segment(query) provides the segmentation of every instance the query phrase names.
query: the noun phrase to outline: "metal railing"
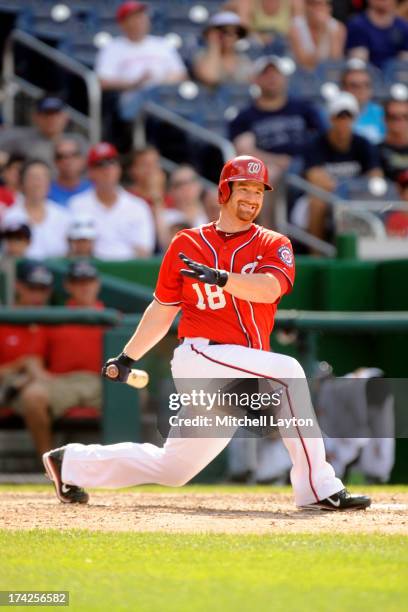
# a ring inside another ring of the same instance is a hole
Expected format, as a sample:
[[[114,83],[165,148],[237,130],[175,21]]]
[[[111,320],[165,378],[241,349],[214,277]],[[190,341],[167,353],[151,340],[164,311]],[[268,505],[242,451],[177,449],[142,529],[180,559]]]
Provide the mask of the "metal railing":
[[[143,146],[146,144],[145,127],[145,120],[146,116],[150,116],[160,120],[188,133],[195,138],[220,149],[224,163],[236,155],[236,151],[232,143],[228,140],[182,117],[160,105],[151,101],[147,101],[143,106],[141,111],[135,119],[133,131],[133,139],[135,146]]]
[[[101,88],[95,72],[56,49],[45,44],[29,34],[21,30],[13,30],[6,42],[3,60],[3,74],[5,89],[5,97],[3,105],[3,112],[4,122],[9,125],[14,124],[15,106],[15,96],[20,91],[32,98],[38,98],[45,92],[28,81],[16,75],[14,53],[16,43],[25,47],[35,52],[75,75],[84,81],[88,97],[88,116],[77,111],[71,107],[67,109],[72,121],[87,130],[89,139],[93,144],[101,140]]]
[[[337,195],[317,187],[300,176],[293,174],[288,174],[285,178],[286,185],[297,188],[308,195],[318,198],[326,203],[332,209],[338,228],[345,216],[363,224],[374,238],[383,238],[387,235],[383,222],[375,213],[383,213],[389,210],[401,210],[407,212],[408,208],[406,203],[399,201],[386,201],[354,199],[352,201],[343,199]],[[336,254],[336,250],[333,245],[312,235],[305,230],[287,221],[286,206],[283,202],[277,210],[277,222],[279,229],[306,246],[327,256],[332,256]]]

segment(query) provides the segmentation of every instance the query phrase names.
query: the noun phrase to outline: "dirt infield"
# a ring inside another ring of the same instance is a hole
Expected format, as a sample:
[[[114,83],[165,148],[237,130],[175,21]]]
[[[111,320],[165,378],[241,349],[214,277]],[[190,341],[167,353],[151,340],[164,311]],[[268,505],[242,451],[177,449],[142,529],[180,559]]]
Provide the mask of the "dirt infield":
[[[194,533],[247,533],[346,532],[400,534],[408,535],[408,493],[375,494],[371,508],[366,511],[344,512],[298,511],[294,505],[290,495],[273,492],[269,494],[233,493],[207,494],[187,492],[165,493],[128,492],[116,493],[98,492],[92,493],[90,503],[86,506],[61,505],[52,492],[3,492],[0,497],[0,528],[13,529],[51,528],[64,530],[76,528],[109,531],[155,531]]]

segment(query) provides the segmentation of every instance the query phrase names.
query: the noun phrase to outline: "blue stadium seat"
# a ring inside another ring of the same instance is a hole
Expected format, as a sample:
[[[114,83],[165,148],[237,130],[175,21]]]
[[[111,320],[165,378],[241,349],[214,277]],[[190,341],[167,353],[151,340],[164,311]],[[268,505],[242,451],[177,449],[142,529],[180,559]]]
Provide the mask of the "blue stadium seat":
[[[320,97],[320,92],[321,82],[316,73],[297,68],[289,80],[289,95],[298,98],[304,98],[310,101],[317,101]]]
[[[238,110],[240,110],[248,105],[251,101],[253,97],[251,94],[250,86],[246,84],[234,83],[227,83],[220,86],[217,91],[217,95],[224,110],[224,111],[230,107],[234,107]]]
[[[187,98],[181,94],[180,83],[173,85],[162,85],[151,90],[148,97],[153,101],[178,114],[183,117],[199,124],[203,124],[205,116],[217,102],[216,96],[213,91],[203,86],[196,85],[196,95],[191,98]]]

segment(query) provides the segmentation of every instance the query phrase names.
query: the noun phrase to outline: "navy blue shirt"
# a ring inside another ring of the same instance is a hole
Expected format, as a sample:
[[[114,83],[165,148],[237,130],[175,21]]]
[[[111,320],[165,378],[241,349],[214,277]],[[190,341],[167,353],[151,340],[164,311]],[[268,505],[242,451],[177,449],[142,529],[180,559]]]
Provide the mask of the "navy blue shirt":
[[[253,104],[242,111],[237,116],[229,125],[229,136],[232,141],[243,132],[254,132],[257,148],[271,153],[282,154],[293,156],[300,155],[311,136],[324,131],[324,123],[317,109],[308,102],[298,99],[289,99],[281,109],[274,111],[261,110]]]
[[[364,47],[369,50],[369,62],[380,68],[389,60],[394,58],[401,52],[408,51],[408,21],[400,17],[395,17],[393,24],[386,28],[380,28],[371,22],[365,13],[363,13],[349,20],[346,48],[348,50],[358,47]]]
[[[328,139],[327,133],[314,139],[304,151],[304,168],[305,172],[312,167],[322,167],[334,178],[338,180],[350,179],[361,176],[373,169],[380,167],[379,157],[377,149],[364,137],[354,134],[351,141],[348,151],[340,151],[334,148]]]

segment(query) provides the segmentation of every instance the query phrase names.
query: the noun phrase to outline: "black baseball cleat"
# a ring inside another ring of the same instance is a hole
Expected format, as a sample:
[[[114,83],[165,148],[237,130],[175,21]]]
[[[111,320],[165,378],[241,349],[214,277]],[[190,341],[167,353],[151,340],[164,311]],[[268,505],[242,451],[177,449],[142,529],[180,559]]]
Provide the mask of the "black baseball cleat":
[[[66,448],[62,447],[50,451],[43,454],[42,459],[46,470],[46,474],[53,483],[55,488],[56,494],[59,500],[64,503],[77,503],[86,504],[89,499],[88,493],[83,489],[77,486],[63,483],[61,478],[63,457]]]
[[[300,507],[302,509],[313,509],[333,511],[358,510],[364,510],[371,505],[371,500],[368,496],[360,495],[352,495],[344,487],[344,489],[320,501]]]

